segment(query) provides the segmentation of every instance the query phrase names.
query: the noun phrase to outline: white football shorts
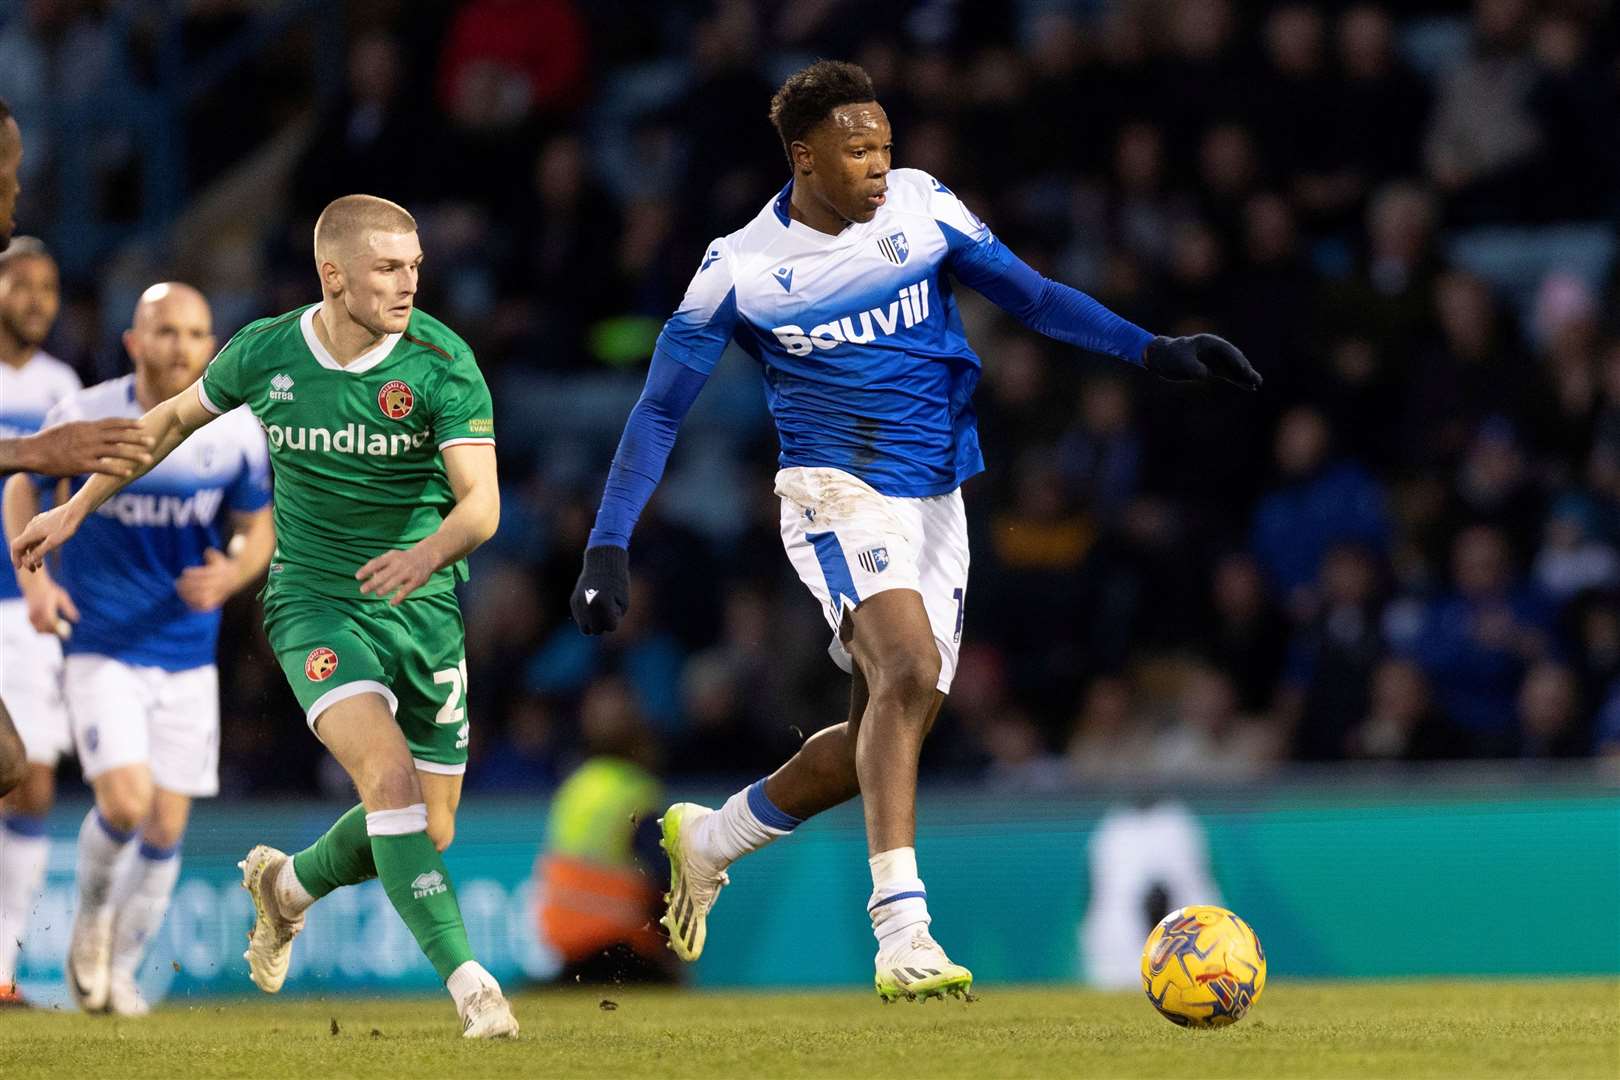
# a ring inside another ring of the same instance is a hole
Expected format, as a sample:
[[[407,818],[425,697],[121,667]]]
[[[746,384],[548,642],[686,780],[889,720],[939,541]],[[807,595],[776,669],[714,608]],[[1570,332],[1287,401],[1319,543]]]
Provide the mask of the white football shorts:
[[[26,602],[20,599],[0,600],[0,694],[20,734],[28,762],[54,767],[63,754],[71,752],[73,744],[62,688],[62,654],[59,640],[53,635],[37,633],[28,620]]]
[[[155,786],[191,797],[210,797],[218,792],[219,707],[217,667],[210,665],[179,671],[136,665],[94,654],[69,655],[65,662],[65,691],[82,772],[88,781],[115,767],[148,764]]]
[[[786,552],[801,579],[821,605],[834,636],[827,652],[844,672],[853,672],[852,660],[838,636],[844,614],[872,595],[891,589],[911,589],[921,594],[941,659],[938,690],[948,692],[956,670],[963,624],[969,564],[968,533],[960,489],[937,496],[914,498],[887,496],[845,471],[829,468],[791,467],[778,472],[774,491],[781,499],[781,531]]]

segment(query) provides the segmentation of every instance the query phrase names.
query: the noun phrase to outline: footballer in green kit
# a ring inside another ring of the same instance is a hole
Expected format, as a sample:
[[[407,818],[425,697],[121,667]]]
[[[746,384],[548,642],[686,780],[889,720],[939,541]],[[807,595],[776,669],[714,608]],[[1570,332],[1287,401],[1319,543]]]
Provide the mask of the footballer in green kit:
[[[494,533],[500,515],[491,398],[468,345],[442,323],[413,307],[422,255],[414,219],[401,206],[373,196],[351,195],[330,203],[315,226],[315,258],[323,292],[320,303],[250,324],[233,336],[194,386],[150,411],[141,422],[159,462],[193,431],[225,412],[246,405],[265,429],[274,471],[276,548],[263,596],[266,633],[311,729],[352,777],[362,799],[311,847],[290,856],[267,845],[256,846],[240,864],[256,910],[247,957],[252,981],[267,993],[280,991],[306,908],[335,889],[376,877],[454,998],[466,1038],[514,1037],[519,1027],[497,983],[473,957],[442,853],[452,839],[468,745],[464,635],[453,589],[466,575],[465,557]],[[14,564],[32,570],[128,479],[95,477],[64,505],[36,517],[11,545]]]

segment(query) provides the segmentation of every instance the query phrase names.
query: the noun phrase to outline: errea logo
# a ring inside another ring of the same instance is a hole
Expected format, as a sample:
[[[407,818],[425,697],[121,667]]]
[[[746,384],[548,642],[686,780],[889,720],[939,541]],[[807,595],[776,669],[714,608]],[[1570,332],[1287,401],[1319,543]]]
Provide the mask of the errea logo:
[[[436,870],[431,870],[417,876],[411,884],[414,899],[423,899],[429,896],[448,891],[443,874]]]
[[[269,399],[273,401],[294,401],[292,390],[294,383],[292,377],[283,372],[275,375],[270,381]]]

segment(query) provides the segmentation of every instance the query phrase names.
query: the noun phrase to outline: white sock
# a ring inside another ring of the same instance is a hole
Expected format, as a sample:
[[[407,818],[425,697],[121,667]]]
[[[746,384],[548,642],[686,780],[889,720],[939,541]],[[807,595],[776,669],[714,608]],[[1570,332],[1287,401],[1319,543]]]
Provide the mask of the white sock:
[[[115,915],[112,951],[112,969],[133,976],[152,939],[162,925],[180,870],[179,844],[169,848],[159,848],[142,841],[133,859],[125,859],[113,890]]]
[[[37,904],[49,853],[49,839],[46,833],[44,819],[14,815],[0,821],[0,987],[14,982],[21,941],[25,940],[29,920]]]
[[[874,887],[868,909],[880,953],[887,947],[897,943],[917,924],[926,926],[932,921],[927,908],[925,887],[918,875],[914,847],[903,847],[879,853],[869,858]]]
[[[499,983],[480,963],[470,960],[462,963],[451,973],[446,982],[447,988],[451,994],[458,1012],[462,1012],[467,1001],[480,990],[490,986],[499,991]]]
[[[793,831],[802,821],[777,808],[764,793],[764,780],[760,780],[730,797],[719,810],[693,823],[689,835],[691,847],[700,857],[722,869],[742,856],[760,849],[772,841]]]
[[[118,860],[132,841],[134,833],[121,832],[111,826],[94,807],[87,815],[80,829],[78,841],[77,880],[79,910],[83,913],[104,913],[109,907],[112,883],[115,879]]]
[[[295,872],[292,857],[288,857],[282,865],[272,886],[275,892],[276,900],[283,914],[291,918],[295,918],[306,910],[314,903],[316,898],[302,885]]]

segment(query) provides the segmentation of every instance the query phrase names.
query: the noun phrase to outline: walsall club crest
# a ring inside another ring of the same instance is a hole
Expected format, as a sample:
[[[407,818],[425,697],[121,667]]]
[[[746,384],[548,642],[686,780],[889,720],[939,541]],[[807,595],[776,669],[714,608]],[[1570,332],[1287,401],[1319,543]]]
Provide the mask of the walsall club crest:
[[[338,658],[334,651],[326,647],[319,647],[312,650],[306,658],[305,667],[305,674],[310,681],[317,682],[323,681],[331,676],[335,671],[338,665]]]
[[[394,420],[402,420],[410,414],[414,406],[414,393],[404,381],[392,380],[382,386],[378,394],[378,403],[383,415]]]

